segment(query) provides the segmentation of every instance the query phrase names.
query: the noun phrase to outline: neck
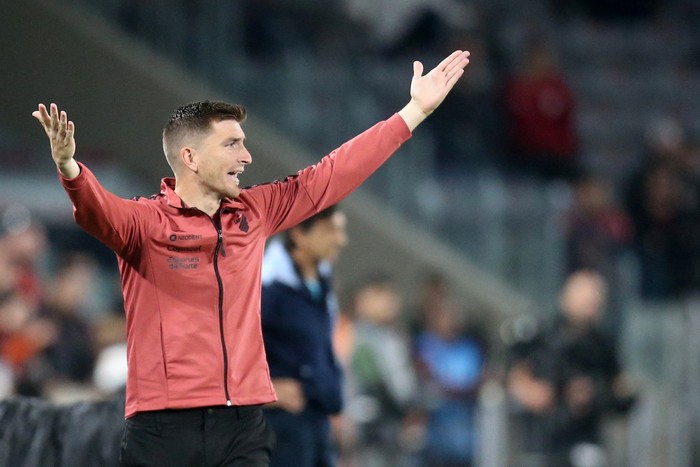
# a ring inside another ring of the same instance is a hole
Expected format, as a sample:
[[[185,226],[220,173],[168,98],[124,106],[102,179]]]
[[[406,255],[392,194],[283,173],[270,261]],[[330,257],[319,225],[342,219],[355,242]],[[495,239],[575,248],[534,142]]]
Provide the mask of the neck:
[[[180,197],[187,206],[192,208],[196,208],[204,212],[210,216],[212,216],[218,211],[221,201],[221,199],[215,194],[208,192],[204,192],[201,188],[197,186],[180,183],[176,180],[176,186],[174,190],[176,194]]]
[[[302,251],[296,250],[291,253],[291,255],[295,263],[299,268],[304,279],[318,279],[318,262],[316,259]]]

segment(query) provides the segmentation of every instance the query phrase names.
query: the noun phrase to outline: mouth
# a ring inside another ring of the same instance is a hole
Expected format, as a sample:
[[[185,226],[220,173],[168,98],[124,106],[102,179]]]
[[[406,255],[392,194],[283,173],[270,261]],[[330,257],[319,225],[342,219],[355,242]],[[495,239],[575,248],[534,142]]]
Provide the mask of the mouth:
[[[227,173],[227,177],[233,182],[237,185],[239,185],[239,182],[238,175],[242,172],[238,171],[231,171]]]

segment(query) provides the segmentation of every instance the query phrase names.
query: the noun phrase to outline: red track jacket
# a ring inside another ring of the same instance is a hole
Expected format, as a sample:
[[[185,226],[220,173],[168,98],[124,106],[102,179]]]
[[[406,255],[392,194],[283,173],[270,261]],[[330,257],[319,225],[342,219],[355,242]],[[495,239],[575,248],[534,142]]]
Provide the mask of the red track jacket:
[[[213,218],[195,208],[188,208],[174,191],[174,179],[163,179],[160,193],[149,198],[122,199],[104,189],[89,169],[82,165],[80,175],[73,179],[60,179],[73,205],[76,222],[115,252],[118,259],[127,322],[128,368],[126,418],[140,411],[220,405],[243,405],[268,403],[276,399],[266,361],[260,322],[261,264],[266,239],[339,201],[353,191],[411,136],[401,116],[395,114],[344,144],[317,163],[284,180],[243,189],[239,197],[222,201],[219,211]]]

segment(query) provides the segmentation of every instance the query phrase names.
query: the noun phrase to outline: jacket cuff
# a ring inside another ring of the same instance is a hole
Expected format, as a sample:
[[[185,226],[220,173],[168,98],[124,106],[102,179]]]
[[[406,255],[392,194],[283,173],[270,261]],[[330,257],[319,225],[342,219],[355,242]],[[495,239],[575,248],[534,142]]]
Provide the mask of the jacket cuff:
[[[76,161],[80,169],[80,173],[75,178],[69,179],[65,177],[57,170],[59,177],[61,183],[65,189],[70,190],[75,190],[81,188],[87,181],[87,173],[89,170],[85,165],[80,162]]]
[[[403,118],[397,113],[396,113],[387,120],[388,125],[395,134],[400,137],[402,142],[407,140],[411,138],[412,134]]]

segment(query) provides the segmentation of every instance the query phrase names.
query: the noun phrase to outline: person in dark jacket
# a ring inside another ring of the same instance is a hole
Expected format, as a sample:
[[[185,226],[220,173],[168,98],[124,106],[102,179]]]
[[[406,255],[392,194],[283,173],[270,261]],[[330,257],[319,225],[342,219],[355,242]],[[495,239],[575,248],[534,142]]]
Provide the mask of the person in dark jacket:
[[[283,234],[284,240],[276,240],[270,243],[264,256],[262,272],[262,330],[270,373],[278,399],[266,412],[267,419],[277,435],[277,444],[271,460],[271,466],[329,466],[334,464],[328,416],[340,412],[342,405],[342,373],[333,351],[332,336],[333,325],[337,312],[337,301],[331,284],[331,265],[347,242],[345,215],[334,205],[320,212]]]
[[[622,367],[614,340],[599,327],[606,301],[606,282],[598,272],[583,269],[568,275],[560,296],[560,313],[539,330],[517,341],[511,349],[511,363],[508,374],[508,386],[511,397],[520,411],[524,440],[525,451],[542,456],[541,465],[550,467],[573,467],[592,464],[584,462],[580,458],[599,459],[602,463],[605,456],[601,431],[604,416],[613,413],[624,414],[631,408],[636,396],[630,381]]]

